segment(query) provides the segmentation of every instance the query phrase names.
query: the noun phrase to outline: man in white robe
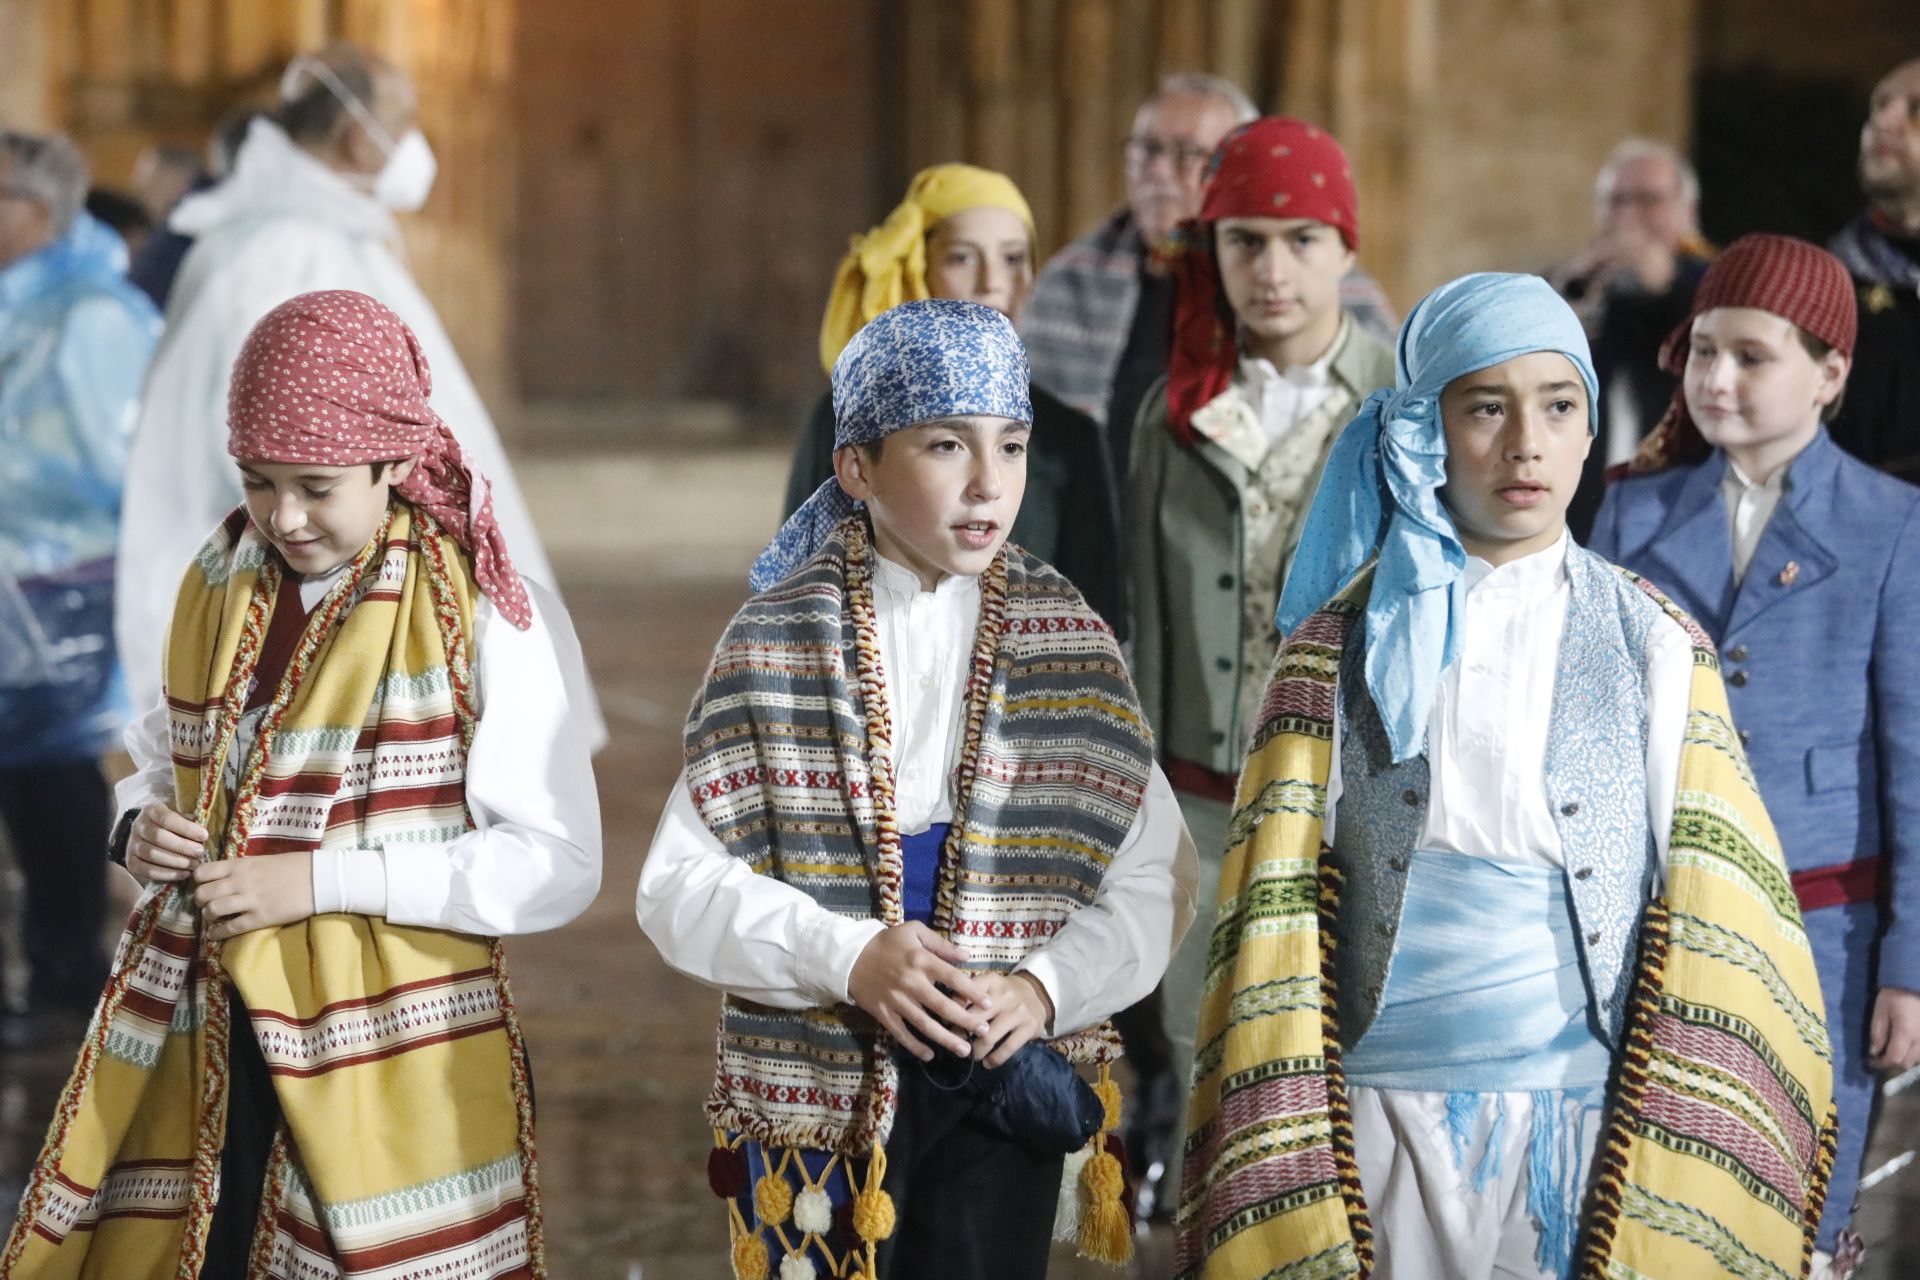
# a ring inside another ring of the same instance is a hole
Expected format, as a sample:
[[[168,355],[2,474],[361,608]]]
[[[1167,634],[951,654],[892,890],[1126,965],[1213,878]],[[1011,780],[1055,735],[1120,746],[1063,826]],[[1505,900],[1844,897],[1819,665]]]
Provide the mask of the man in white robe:
[[[162,644],[182,570],[212,529],[242,499],[237,474],[226,451],[227,389],[233,363],[254,323],[286,299],[321,288],[364,292],[391,307],[417,335],[431,368],[434,405],[454,429],[475,470],[491,478],[495,514],[524,571],[543,584],[556,580],[491,418],[431,304],[402,261],[400,232],[392,214],[420,208],[435,174],[431,151],[416,126],[417,94],[405,74],[369,50],[338,44],[294,61],[283,78],[279,110],[253,123],[225,182],[180,202],[168,225],[195,239],[168,304],[166,330],[150,371],[128,462],[116,581],[115,632],[135,707],[148,707],[159,696]],[[582,708],[595,749],[606,740],[596,705]]]

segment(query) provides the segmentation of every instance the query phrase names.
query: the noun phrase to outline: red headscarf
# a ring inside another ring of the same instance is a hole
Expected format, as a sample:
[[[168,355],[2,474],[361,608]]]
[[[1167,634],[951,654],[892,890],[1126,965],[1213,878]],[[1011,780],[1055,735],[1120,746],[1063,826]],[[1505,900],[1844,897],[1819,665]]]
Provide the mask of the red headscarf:
[[[1224,137],[1212,156],[1199,217],[1182,228],[1184,247],[1176,262],[1176,297],[1167,389],[1170,423],[1175,436],[1185,444],[1193,443],[1192,415],[1228,386],[1238,358],[1236,322],[1225,301],[1212,241],[1212,224],[1225,217],[1307,218],[1334,226],[1349,250],[1357,250],[1357,200],[1349,160],[1335,138],[1317,126],[1289,117],[1262,117],[1239,127]]]
[[[429,404],[432,376],[417,338],[393,311],[371,297],[352,291],[322,291],[297,296],[269,312],[250,333],[232,373],[228,403],[229,453],[238,459],[343,466],[413,458],[418,462],[397,493],[431,515],[472,558],[475,580],[504,616],[522,631],[531,625],[531,606],[495,519],[488,481],[468,466],[455,436]]]
[[[1726,307],[1756,308],[1781,316],[1851,359],[1857,332],[1857,307],[1852,279],[1840,259],[1812,243],[1785,235],[1752,233],[1739,239],[1715,260],[1702,279],[1687,317],[1661,345],[1659,367],[1676,377],[1685,374],[1694,320],[1706,311]],[[1682,386],[1676,387],[1668,410],[1626,467],[1630,475],[1657,471],[1703,458],[1712,451],[1689,415]]]

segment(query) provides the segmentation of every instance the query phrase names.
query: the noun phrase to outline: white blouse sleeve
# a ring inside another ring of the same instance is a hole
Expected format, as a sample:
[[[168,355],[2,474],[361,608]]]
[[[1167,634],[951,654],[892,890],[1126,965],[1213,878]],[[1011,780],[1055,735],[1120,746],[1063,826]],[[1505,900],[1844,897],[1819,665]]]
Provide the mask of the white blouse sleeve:
[[[1017,968],[1031,973],[1045,988],[1056,1013],[1049,1034],[1062,1035],[1086,1028],[1145,997],[1158,982],[1195,916],[1198,860],[1176,798],[1159,766],[1154,764],[1141,810],[1108,868],[1093,903],[1071,915],[1053,937],[1026,957]]]
[[[557,928],[578,916],[592,902],[600,883],[602,847],[599,804],[578,692],[588,686],[579,645],[562,604],[538,583],[524,579],[533,605],[533,623],[524,633],[508,622],[484,598],[476,611],[476,697],[479,713],[467,766],[465,798],[476,828],[446,843],[375,850],[324,851],[314,857],[315,912],[343,911],[382,916],[394,923],[487,936],[529,933]]]
[[[848,983],[854,962],[869,941],[886,927],[878,921],[849,919],[823,907],[801,890],[759,873],[730,853],[699,817],[683,770],[677,779],[644,863],[636,896],[637,921],[671,968],[698,981],[760,1004],[789,1009],[831,1006],[849,1001]]]
[[[1691,703],[1691,683],[1694,665],[1692,640],[1679,625],[1663,618],[1649,644],[1646,768],[1649,823],[1655,839],[1660,882],[1664,884],[1682,752]]]
[[[173,805],[176,797],[172,764],[169,711],[163,695],[153,706],[129,724],[123,735],[123,743],[133,763],[134,771],[115,785],[115,804],[118,812],[142,809],[154,802]]]

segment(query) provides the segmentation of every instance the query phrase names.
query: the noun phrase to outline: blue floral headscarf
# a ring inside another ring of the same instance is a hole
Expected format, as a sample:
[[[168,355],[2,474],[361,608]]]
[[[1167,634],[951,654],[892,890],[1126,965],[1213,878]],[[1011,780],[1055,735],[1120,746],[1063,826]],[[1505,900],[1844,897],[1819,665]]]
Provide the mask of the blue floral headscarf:
[[[1590,431],[1597,427],[1597,381],[1585,333],[1575,314],[1542,278],[1531,275],[1478,273],[1441,285],[1419,303],[1402,326],[1396,350],[1396,387],[1372,394],[1332,449],[1287,578],[1275,621],[1284,636],[1346,586],[1367,561],[1378,558],[1365,619],[1367,687],[1382,717],[1396,762],[1424,750],[1428,714],[1444,671],[1456,655],[1466,553],[1438,492],[1446,477],[1446,443],[1439,402],[1442,390],[1456,378],[1532,352],[1556,351],[1575,363],[1587,388]]]
[[[907,301],[880,314],[858,332],[839,355],[832,370],[832,399],[836,422],[834,449],[876,441],[898,430],[939,419],[971,415],[1000,417],[1031,425],[1030,378],[1025,348],[1006,316],[977,303],[940,299]],[[803,565],[858,505],[831,476],[788,520],[753,565],[748,582],[754,591],[767,590]]]

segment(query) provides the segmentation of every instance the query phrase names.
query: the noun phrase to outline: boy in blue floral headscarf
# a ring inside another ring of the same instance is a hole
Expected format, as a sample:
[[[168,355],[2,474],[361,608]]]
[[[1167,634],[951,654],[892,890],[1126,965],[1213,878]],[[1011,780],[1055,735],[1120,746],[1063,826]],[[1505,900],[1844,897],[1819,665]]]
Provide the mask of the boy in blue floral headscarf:
[[[638,889],[639,921],[672,966],[726,992],[710,1117],[716,1129],[713,1189],[728,1200],[736,1274],[931,1277],[1044,1277],[1064,1164],[1085,1165],[1084,1250],[1117,1259],[1130,1250],[1120,1167],[1095,1136],[1117,1122],[1118,1093],[1103,1069],[1119,1047],[1105,1019],[1152,988],[1191,915],[1191,851],[1110,630],[1056,571],[1005,542],[1022,497],[1030,417],[1026,355],[1006,318],[982,305],[929,299],[889,308],[855,336],[833,367],[837,474],[794,515],[752,571],[756,591],[724,634],[686,726],[686,768],[669,802]],[[1102,1064],[1098,1095],[1078,1083],[1065,1061]]]

